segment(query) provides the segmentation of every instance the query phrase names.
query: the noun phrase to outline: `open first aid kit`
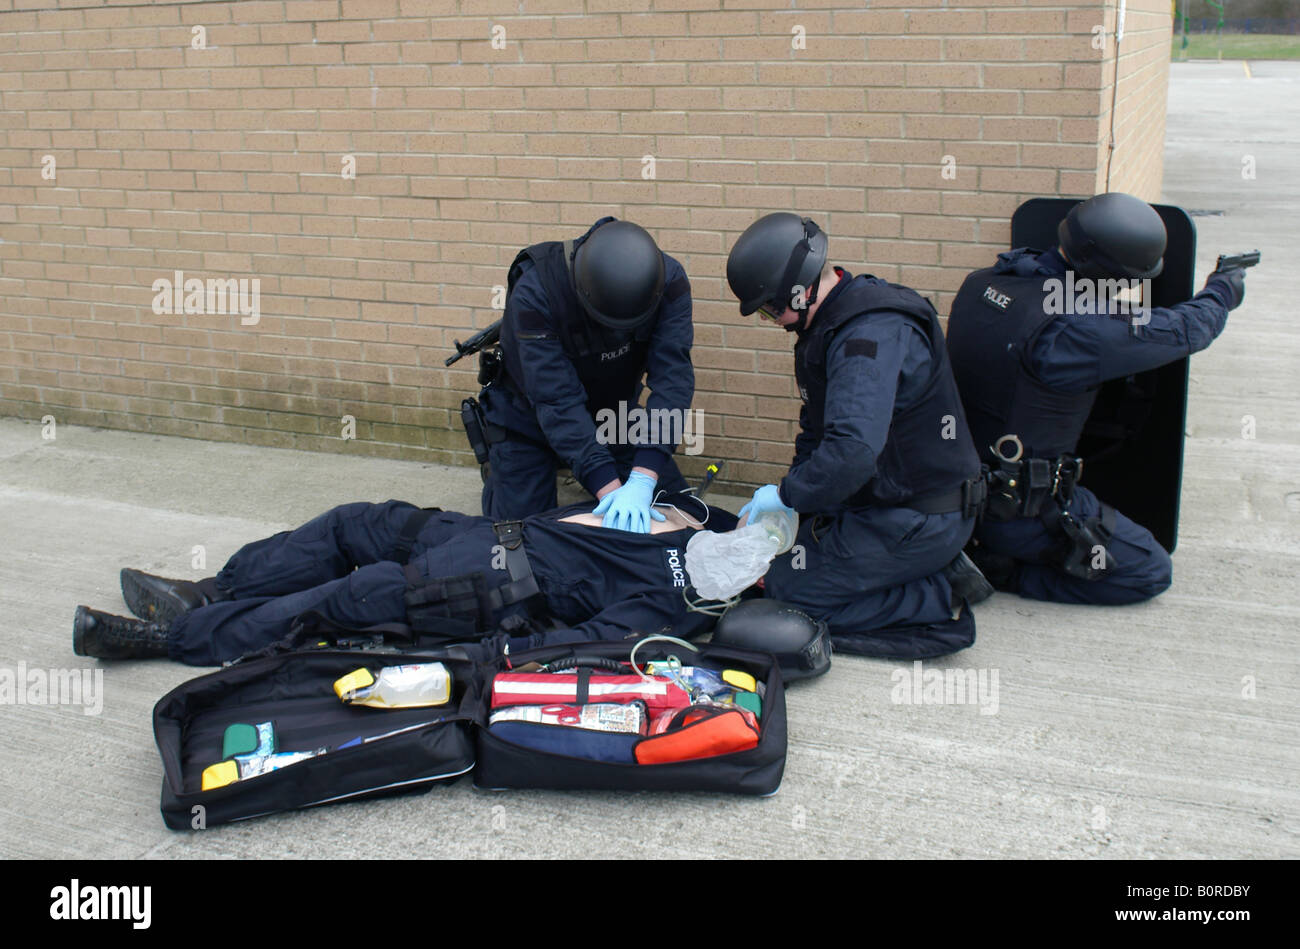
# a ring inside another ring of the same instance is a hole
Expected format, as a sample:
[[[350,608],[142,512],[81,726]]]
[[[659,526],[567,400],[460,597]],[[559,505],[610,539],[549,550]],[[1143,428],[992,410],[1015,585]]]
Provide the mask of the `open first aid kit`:
[[[474,765],[472,702],[475,695],[473,664],[439,655],[386,654],[374,656],[354,650],[307,650],[245,661],[184,683],[159,700],[153,713],[154,731],[164,770],[161,803],[163,821],[172,829],[195,829],[275,812],[348,799],[418,791],[467,773]]]
[[[163,697],[154,708],[154,730],[164,769],[161,808],[164,821],[172,829],[191,829],[337,801],[426,790],[472,771],[478,788],[707,790],[751,794],[774,794],[780,783],[787,751],[784,689],[775,658],[768,654],[649,636],[638,643],[580,643],[503,656],[481,665],[454,657],[454,649],[414,654],[331,648],[303,650],[251,659],[184,683]]]

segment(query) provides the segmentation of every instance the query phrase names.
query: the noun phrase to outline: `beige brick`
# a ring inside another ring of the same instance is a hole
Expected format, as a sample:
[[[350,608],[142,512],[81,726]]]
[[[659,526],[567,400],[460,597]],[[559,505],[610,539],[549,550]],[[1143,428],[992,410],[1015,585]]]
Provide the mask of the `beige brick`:
[[[830,232],[832,257],[919,288],[946,306],[965,271],[986,265],[1009,239],[1008,214],[1031,193],[1092,194],[1106,155],[1109,53],[1091,49],[1091,25],[1113,20],[1113,8],[1048,0],[877,0],[867,6],[812,0],[793,10],[785,0],[590,0],[580,13],[569,0],[481,0],[467,16],[455,0],[257,0],[237,4],[98,6],[1,13],[0,90],[12,115],[0,152],[0,217],[8,248],[0,272],[0,411],[58,409],[60,420],[281,446],[472,464],[456,420],[460,398],[474,390],[473,366],[447,372],[440,365],[453,339],[500,316],[487,302],[520,245],[583,229],[605,212],[640,221],[689,267],[695,301],[699,407],[706,409],[710,449],[731,456],[736,483],[773,481],[787,468],[799,402],[793,395],[789,336],[738,316],[724,278],[727,248],[760,213],[785,208],[812,215]],[[1130,9],[1113,180],[1138,193],[1158,197],[1167,59],[1167,12]],[[148,280],[177,268],[203,275],[256,273],[263,281],[261,324],[253,330],[222,314],[154,317]],[[39,179],[38,156],[59,152],[59,186]],[[339,441],[336,419],[347,410],[360,420],[357,442]],[[189,49],[189,23],[208,26],[211,49]],[[507,27],[507,49],[491,50],[488,33],[497,22]],[[656,179],[640,178],[644,154],[657,157]],[[357,156],[356,180],[338,174],[347,154]],[[793,26],[807,30],[807,49],[792,49]],[[944,155],[956,159],[957,179],[940,175]]]

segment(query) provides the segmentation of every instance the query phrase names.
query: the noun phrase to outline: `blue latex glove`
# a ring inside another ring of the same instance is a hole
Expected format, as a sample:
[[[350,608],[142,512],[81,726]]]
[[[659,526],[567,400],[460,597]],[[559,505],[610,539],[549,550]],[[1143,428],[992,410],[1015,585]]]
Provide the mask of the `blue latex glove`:
[[[738,517],[743,518],[747,513],[749,517],[747,524],[757,523],[764,513],[785,511],[797,517],[797,512],[782,502],[780,498],[778,486],[774,484],[769,484],[761,487],[755,492],[751,499],[740,511]]]
[[[651,507],[657,480],[641,472],[632,471],[626,483],[604,496],[592,513],[603,516],[602,526],[639,533],[650,533],[650,518],[663,522],[666,516]]]

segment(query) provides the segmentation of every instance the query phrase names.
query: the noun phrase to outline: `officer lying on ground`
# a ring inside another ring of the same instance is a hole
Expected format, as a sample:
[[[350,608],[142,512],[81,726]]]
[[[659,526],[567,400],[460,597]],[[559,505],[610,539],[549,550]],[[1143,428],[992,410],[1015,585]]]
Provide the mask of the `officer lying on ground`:
[[[1156,277],[1161,273],[1167,238],[1164,223],[1153,208],[1131,195],[1107,192],[1074,206],[1058,229],[1059,246],[1045,252],[1023,248],[1000,254],[996,265],[968,276],[953,303],[947,338],[954,371],[974,440],[995,478],[987,510],[976,533],[971,555],[995,587],[1036,599],[1076,603],[1127,604],[1154,597],[1170,586],[1171,559],[1151,533],[1076,484],[1081,461],[1073,455],[1102,383],[1165,365],[1208,347],[1225,327],[1228,312],[1242,303],[1245,270],[1211,273],[1204,289],[1191,300],[1169,308],[1148,308],[1125,316],[1129,304],[1114,300],[1108,310],[1080,313],[1062,306],[1061,286]],[[1006,472],[997,452],[1019,467]],[[1030,478],[1030,465],[1037,465],[1041,476]],[[1043,486],[1027,492],[1031,480]]]
[[[216,665],[285,639],[300,616],[313,610],[331,622],[354,629],[395,622],[454,641],[475,641],[510,618],[531,614],[566,625],[510,642],[515,650],[543,644],[622,638],[677,626],[687,619],[685,549],[703,517],[709,530],[730,531],[738,525],[736,516],[685,494],[660,499],[663,518],[646,534],[604,528],[588,502],[506,523],[399,502],[341,504],[300,527],[243,546],[215,577],[196,582],[161,578],[128,568],[121,571],[123,597],[137,620],[78,606],[74,623],[74,652],[106,659],[167,657],[191,665]]]
[[[482,498],[483,514],[496,520],[515,519],[553,509],[557,502],[556,471],[564,465],[596,499],[606,526],[645,532],[652,518],[651,499],[659,488],[674,494],[687,488],[672,456],[695,391],[690,352],[693,340],[691,292],[685,271],[677,261],[661,251],[647,232],[633,223],[606,217],[573,242],[547,241],[522,250],[509,270],[508,295],[500,331],[500,361],[497,378],[480,393],[489,459]],[[622,416],[638,406],[643,374],[652,390],[644,409],[652,418],[672,423],[646,426],[644,436],[634,430],[607,444],[598,439],[597,414],[605,409]]]
[[[744,316],[757,312],[799,336],[795,348],[796,376],[803,403],[793,463],[781,483],[762,486],[742,512],[757,520],[765,511],[794,509],[802,516],[794,549],[776,560],[765,578],[766,592],[827,622],[836,650],[875,656],[917,658],[953,652],[974,642],[974,623],[968,605],[993,592],[961,550],[971,534],[982,488],[979,461],[968,433],[936,314],[928,302],[912,290],[869,276],[856,276],[827,262],[827,236],[810,220],[788,212],[761,217],[740,236],[727,259],[727,279]]]

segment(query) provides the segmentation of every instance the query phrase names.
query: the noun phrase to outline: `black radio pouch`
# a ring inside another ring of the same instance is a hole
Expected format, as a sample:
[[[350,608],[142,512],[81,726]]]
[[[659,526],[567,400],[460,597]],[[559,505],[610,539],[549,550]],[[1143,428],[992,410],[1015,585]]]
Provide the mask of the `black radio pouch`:
[[[984,516],[993,521],[1005,521],[1023,517],[1038,516],[1053,493],[1053,464],[1046,459],[1030,458],[1023,461],[1001,461],[988,475],[988,494]]]

